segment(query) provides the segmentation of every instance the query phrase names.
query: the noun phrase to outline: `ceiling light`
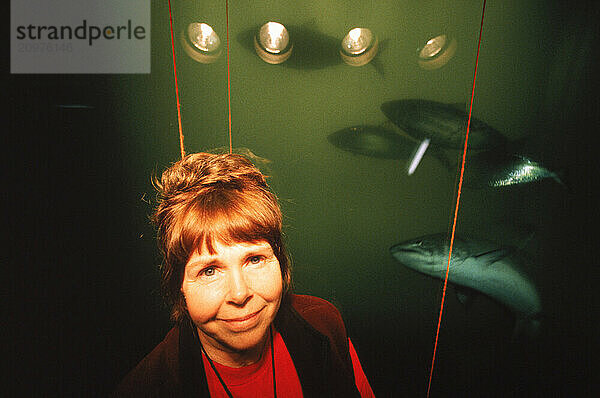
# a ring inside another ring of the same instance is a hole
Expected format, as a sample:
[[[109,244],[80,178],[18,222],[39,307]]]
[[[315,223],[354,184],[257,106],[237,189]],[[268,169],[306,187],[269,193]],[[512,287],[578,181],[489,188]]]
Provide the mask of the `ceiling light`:
[[[432,38],[427,41],[425,45],[417,50],[418,54],[418,64],[424,69],[432,70],[437,69],[445,65],[455,54],[457,47],[457,41],[453,38],[449,38],[444,34]]]
[[[291,56],[293,45],[290,41],[289,33],[288,32],[284,25],[276,22],[268,22],[262,26],[257,34],[254,38],[254,44],[257,55],[266,62],[272,64],[278,64],[283,62]]]
[[[191,58],[202,63],[211,63],[216,61],[221,54],[221,40],[211,26],[205,23],[199,23],[195,22],[189,24],[185,33],[184,32],[183,45],[184,49]]]
[[[372,60],[376,54],[378,49],[378,38],[372,33],[370,29],[364,28],[352,28],[347,34],[342,41],[341,45],[340,54],[344,62],[353,66],[361,66],[366,64]]]

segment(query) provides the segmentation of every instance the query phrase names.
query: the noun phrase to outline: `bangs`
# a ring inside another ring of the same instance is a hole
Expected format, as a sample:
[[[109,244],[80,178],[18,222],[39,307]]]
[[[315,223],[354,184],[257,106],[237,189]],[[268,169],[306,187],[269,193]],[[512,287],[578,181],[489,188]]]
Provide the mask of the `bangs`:
[[[274,195],[267,191],[260,189],[243,191],[217,190],[198,196],[182,214],[179,233],[178,244],[179,248],[178,253],[179,260],[184,266],[192,254],[197,251],[200,255],[204,247],[212,255],[216,254],[215,247],[215,242],[220,242],[226,245],[243,242],[254,242],[265,240],[277,251],[276,246],[280,240],[281,228],[281,215]]]

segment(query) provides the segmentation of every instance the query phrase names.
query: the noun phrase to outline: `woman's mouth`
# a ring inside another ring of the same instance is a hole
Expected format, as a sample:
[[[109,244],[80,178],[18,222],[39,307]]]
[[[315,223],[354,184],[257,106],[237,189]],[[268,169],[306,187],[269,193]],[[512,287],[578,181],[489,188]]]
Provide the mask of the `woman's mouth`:
[[[264,307],[259,310],[255,312],[239,317],[234,318],[222,319],[229,328],[235,331],[242,331],[253,328],[258,322],[259,320],[259,314],[263,311]]]

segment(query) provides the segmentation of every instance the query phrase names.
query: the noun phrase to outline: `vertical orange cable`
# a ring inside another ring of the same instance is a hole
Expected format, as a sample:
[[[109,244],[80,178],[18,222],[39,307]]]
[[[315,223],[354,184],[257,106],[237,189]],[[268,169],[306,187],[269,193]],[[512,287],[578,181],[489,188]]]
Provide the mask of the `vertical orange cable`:
[[[447,267],[445,277],[437,328],[433,354],[429,378],[427,393],[427,397],[429,398],[434,366],[442,317],[444,302],[448,279],[449,270],[452,252],[460,200],[462,183],[463,179],[470,125],[475,88],[477,70],[480,48],[483,25],[486,0],[484,0],[481,21],[475,66],[472,91],[465,140],[459,181],[458,185],[458,189],[450,242]]]
[[[185,156],[184,143],[184,137],[182,132],[181,115],[179,95],[178,88],[177,75],[175,57],[174,37],[173,32],[173,27],[171,9],[171,5],[170,0],[168,1],[169,9],[170,26],[171,32],[172,50],[174,70],[174,76],[176,95],[177,108],[178,116],[178,120],[179,136],[181,156],[182,160]]]
[[[230,78],[230,73],[229,38],[229,34],[228,11],[228,0],[226,0],[226,34],[227,56],[227,72],[228,94],[228,113],[229,145],[229,153],[232,154],[232,138],[231,113]]]

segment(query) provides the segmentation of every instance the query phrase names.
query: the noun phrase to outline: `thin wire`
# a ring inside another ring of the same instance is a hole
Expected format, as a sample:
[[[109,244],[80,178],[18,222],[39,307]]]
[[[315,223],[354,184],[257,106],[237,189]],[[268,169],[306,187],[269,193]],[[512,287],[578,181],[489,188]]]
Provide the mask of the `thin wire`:
[[[231,101],[230,78],[230,63],[229,40],[229,31],[228,8],[228,1],[226,0],[226,34],[227,56],[227,73],[228,95],[228,118],[229,140],[229,153],[232,154],[232,128],[231,107]]]
[[[472,110],[474,96],[477,71],[483,25],[486,0],[484,0],[483,5],[478,44],[472,90],[469,113],[462,159],[459,183],[453,222],[449,251],[447,267],[445,277],[440,310],[437,328],[433,355],[431,365],[427,392],[427,396],[429,398],[438,341],[441,323],[449,271],[454,239],[460,200],[466,156]]]
[[[173,26],[171,8],[171,4],[170,0],[168,1],[169,9],[169,14],[171,34],[172,50],[173,61],[174,69],[174,76],[176,96],[178,117],[179,138],[180,144],[181,158],[183,159],[185,156],[184,141],[184,137],[182,132],[181,113],[179,95],[178,89],[177,74],[175,58],[175,51],[173,30]]]

